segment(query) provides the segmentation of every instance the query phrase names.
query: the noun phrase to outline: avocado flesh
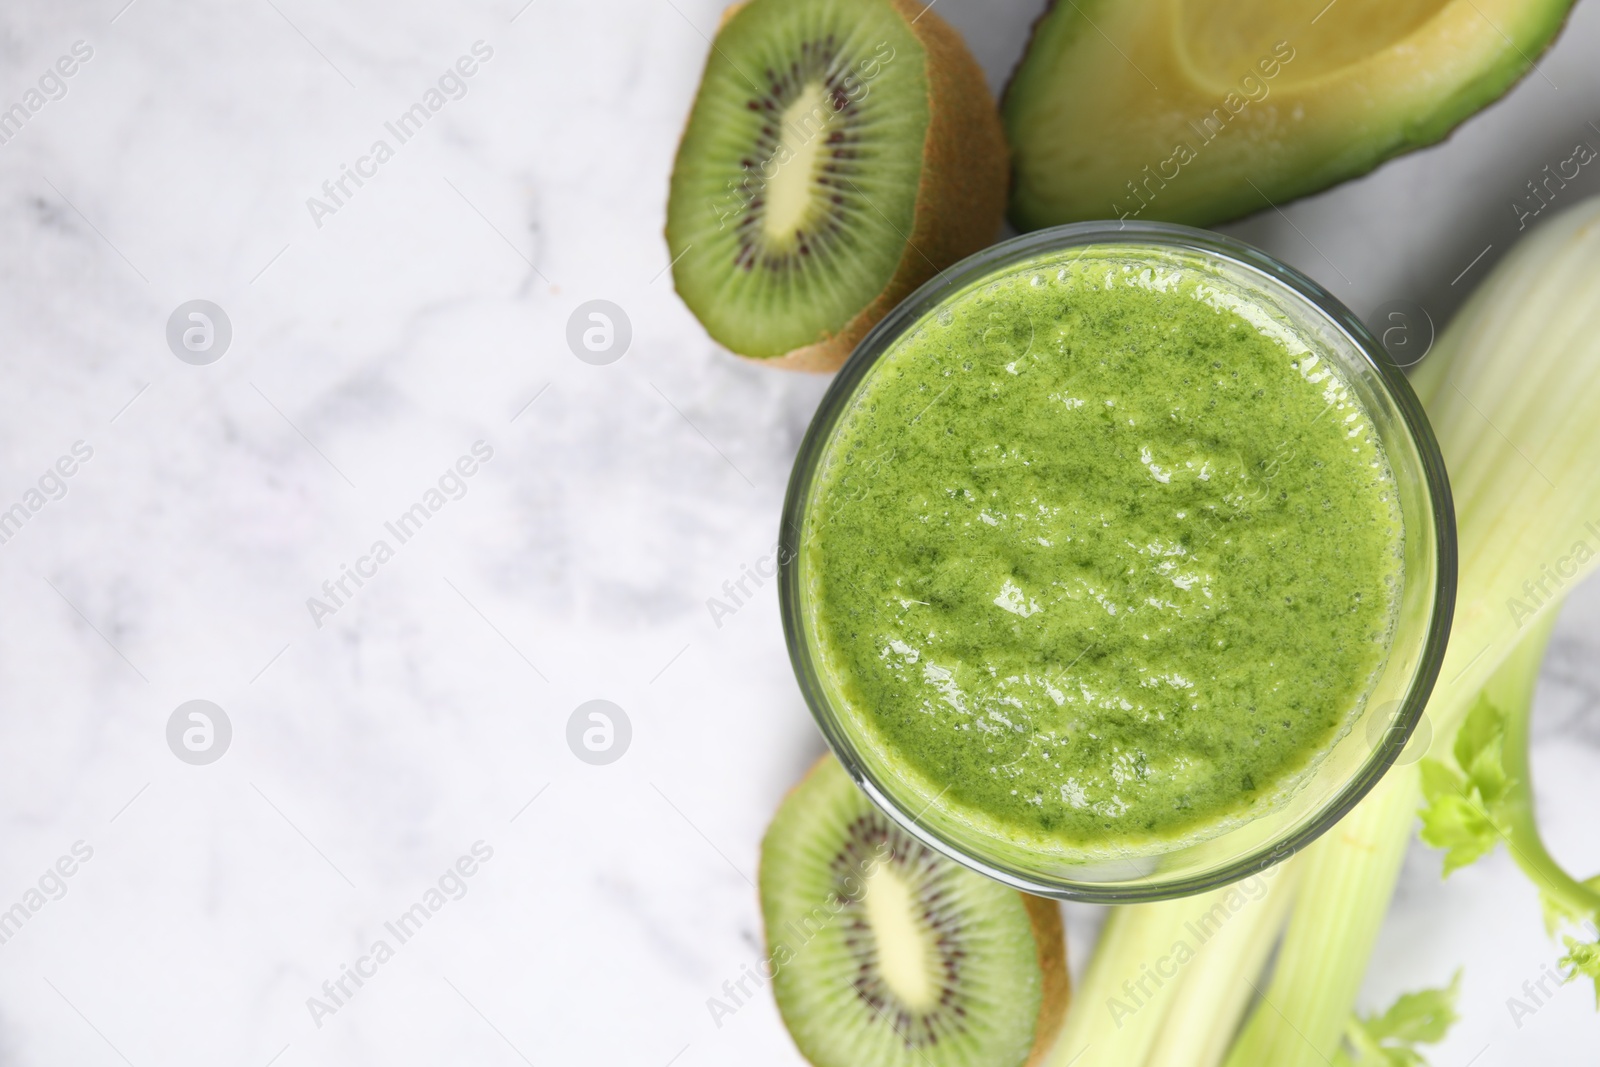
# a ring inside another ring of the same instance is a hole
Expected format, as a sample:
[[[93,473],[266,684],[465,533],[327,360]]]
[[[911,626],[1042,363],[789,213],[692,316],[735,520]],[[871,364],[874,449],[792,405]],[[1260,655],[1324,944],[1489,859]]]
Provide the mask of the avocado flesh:
[[[1391,157],[1441,140],[1460,122],[1498,97],[1527,71],[1560,29],[1573,0],[1138,0],[1058,0],[1040,22],[1004,98],[1003,115],[1013,152],[1012,223],[1021,230],[1090,219],[1137,219],[1207,226],[1243,216],[1364,174]]]

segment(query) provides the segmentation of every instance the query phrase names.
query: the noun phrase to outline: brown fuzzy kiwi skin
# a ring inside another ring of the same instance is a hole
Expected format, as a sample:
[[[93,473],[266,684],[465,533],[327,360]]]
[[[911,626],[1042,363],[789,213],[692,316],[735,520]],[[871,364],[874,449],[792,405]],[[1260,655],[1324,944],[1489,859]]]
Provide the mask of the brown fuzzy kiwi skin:
[[[1054,900],[1023,893],[1022,897],[1033,931],[1043,982],[1043,992],[1033,1048],[1023,1067],[1037,1067],[1050,1054],[1064,1021],[1070,1001],[1070,977],[1067,967],[1065,939],[1059,904]]]
[[[1065,938],[1059,904],[1054,900],[1018,892],[1028,916],[1042,977],[1041,1003],[1035,1026],[1035,1040],[1023,1067],[1039,1067],[1050,1053],[1063,1024],[1070,1001],[1070,977],[1067,965]],[[779,807],[835,757],[825,752],[784,795]],[[764,944],[771,945],[770,931],[763,930]],[[761,907],[758,890],[757,905],[765,923],[765,909]],[[763,882],[758,867],[757,886]]]
[[[912,230],[894,274],[883,290],[841,330],[814,343],[775,357],[741,357],[766,366],[825,373],[837,370],[868,331],[905,297],[941,270],[993,243],[1003,223],[1010,181],[1010,153],[996,104],[983,71],[956,30],[918,0],[889,0],[924,48],[930,119],[923,146],[923,157]],[[718,30],[749,2],[744,0],[725,9]]]

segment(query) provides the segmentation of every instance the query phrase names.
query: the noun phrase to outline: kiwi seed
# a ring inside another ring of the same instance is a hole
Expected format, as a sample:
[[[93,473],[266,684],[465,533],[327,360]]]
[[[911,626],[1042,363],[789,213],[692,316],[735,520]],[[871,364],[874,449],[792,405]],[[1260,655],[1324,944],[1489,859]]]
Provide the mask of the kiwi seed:
[[[760,884],[772,984],[781,1015],[802,1053],[817,1067],[1022,1067],[1047,1053],[1065,1013],[1067,980],[1059,910],[1054,902],[1024,895],[960,866],[914,838],[873,806],[832,756],[824,758],[787,797],[763,839]]]
[[[1009,170],[1007,146],[981,70],[953,29],[915,0],[755,0],[728,10],[718,31],[678,152],[672,177],[666,232],[677,290],[715,339],[736,353],[787,367],[826,370],[836,368],[869,328],[918,284],[994,239],[1003,213]]]

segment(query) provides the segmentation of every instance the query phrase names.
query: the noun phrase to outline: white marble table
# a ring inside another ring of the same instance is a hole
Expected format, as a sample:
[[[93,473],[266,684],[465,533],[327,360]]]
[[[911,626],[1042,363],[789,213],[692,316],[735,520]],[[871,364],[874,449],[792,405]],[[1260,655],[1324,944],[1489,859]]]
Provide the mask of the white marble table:
[[[822,748],[789,673],[770,581],[716,623],[705,602],[770,551],[789,461],[826,382],[741,364],[716,349],[672,292],[661,232],[667,169],[721,0],[399,2],[18,0],[0,15],[0,108],[16,102],[81,41],[72,74],[0,150],[0,510],[44,481],[51,498],[0,546],[0,910],[43,885],[42,903],[0,947],[0,1063],[109,1065],[422,1063],[708,1065],[797,1060],[765,996],[714,1026],[704,1001],[759,954],[753,875],[758,838],[779,795]],[[1448,142],[1333,192],[1231,228],[1315,275],[1362,313],[1395,296],[1420,300],[1442,319],[1510,243],[1521,184],[1600,130],[1600,7],[1590,0],[1538,74]],[[1517,1029],[1504,1003],[1558,954],[1542,933],[1533,891],[1501,854],[1440,884],[1438,856],[1415,850],[1362,1000],[1370,1006],[1465,967],[1464,1018],[1435,1064],[1587,1063],[1600,1030],[1589,992],[1572,986]],[[1536,761],[1553,849],[1580,870],[1600,869],[1593,813],[1600,765],[1600,587],[1574,595],[1541,691]],[[998,84],[1020,51],[1037,0],[943,0]],[[621,361],[596,367],[574,358],[564,339],[569,314],[592,298],[624,307],[634,338]],[[625,708],[632,744],[614,764],[587,766],[566,745],[568,716],[591,698]],[[220,361],[191,366],[168,350],[168,315],[195,298],[224,308],[233,336]],[[167,747],[173,709],[198,698],[224,708],[233,736],[223,759],[191,766]],[[437,110],[402,140],[387,129],[453,70]],[[402,941],[387,928],[434,889],[441,907]],[[433,491],[442,505],[402,541],[386,528]],[[368,976],[335,1001],[322,989],[357,964]],[[1095,916],[1071,908],[1079,963]],[[1600,189],[1589,171],[1566,195]]]

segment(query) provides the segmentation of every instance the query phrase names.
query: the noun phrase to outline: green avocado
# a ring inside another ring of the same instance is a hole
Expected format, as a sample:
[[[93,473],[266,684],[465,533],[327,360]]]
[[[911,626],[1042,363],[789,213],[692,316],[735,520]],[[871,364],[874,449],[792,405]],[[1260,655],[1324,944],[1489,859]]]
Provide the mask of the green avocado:
[[[1090,219],[1142,219],[1207,226],[1240,217],[1364,174],[1395,155],[1436,142],[1526,74],[1563,25],[1573,0],[1057,0],[1036,26],[1028,51],[1008,87],[1002,110],[1014,157],[1010,220],[1021,230]]]

